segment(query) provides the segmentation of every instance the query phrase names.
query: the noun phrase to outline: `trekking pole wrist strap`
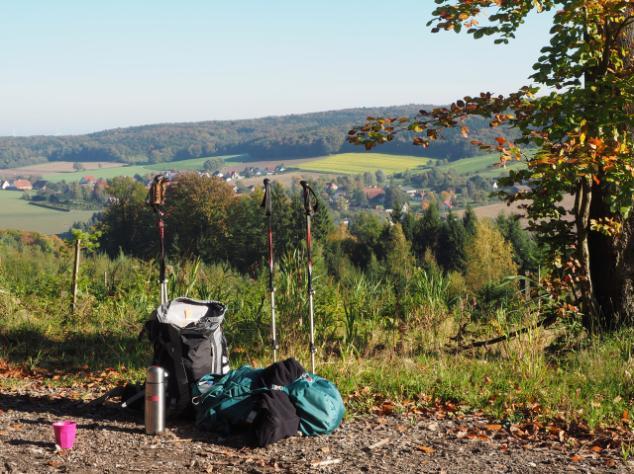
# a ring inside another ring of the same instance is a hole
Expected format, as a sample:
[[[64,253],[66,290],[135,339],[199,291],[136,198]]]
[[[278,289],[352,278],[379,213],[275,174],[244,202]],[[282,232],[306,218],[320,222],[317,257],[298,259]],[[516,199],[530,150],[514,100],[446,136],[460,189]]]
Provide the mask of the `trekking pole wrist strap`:
[[[272,199],[270,187],[270,181],[267,177],[264,181],[264,195],[261,207],[265,209],[266,216],[270,216],[272,213]]]
[[[312,188],[308,185],[307,181],[303,180],[299,182],[303,189],[303,202],[305,211],[307,216],[311,216],[318,211],[319,205],[318,197]],[[312,195],[312,200],[310,199]]]

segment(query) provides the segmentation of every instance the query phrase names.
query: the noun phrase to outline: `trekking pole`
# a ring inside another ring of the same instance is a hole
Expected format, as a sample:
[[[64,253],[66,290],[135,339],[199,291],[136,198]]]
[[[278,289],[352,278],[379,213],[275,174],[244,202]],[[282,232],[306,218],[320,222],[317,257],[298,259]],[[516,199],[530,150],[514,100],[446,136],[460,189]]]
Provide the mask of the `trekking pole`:
[[[268,287],[270,294],[271,318],[271,330],[273,357],[273,361],[276,362],[277,360],[278,345],[276,333],[275,291],[274,282],[274,261],[273,244],[272,221],[272,199],[270,185],[270,181],[267,177],[264,181],[264,185],[265,193],[261,207],[265,208],[265,213],[268,218],[268,252],[269,278]]]
[[[163,175],[158,175],[153,179],[148,196],[148,203],[157,215],[157,226],[159,234],[160,254],[159,260],[160,262],[160,274],[159,278],[160,284],[160,305],[167,304],[168,298],[165,256],[165,226],[163,218],[164,214],[162,207],[165,202],[165,191],[167,183],[167,178]]]
[[[315,353],[314,330],[314,310],[313,299],[314,291],[312,285],[312,246],[311,223],[311,219],[318,208],[318,203],[316,195],[306,181],[303,180],[299,182],[303,189],[303,201],[306,218],[306,232],[307,254],[307,287],[309,302],[310,342],[309,344],[311,360],[311,372],[315,373]],[[311,201],[311,194],[313,198]]]

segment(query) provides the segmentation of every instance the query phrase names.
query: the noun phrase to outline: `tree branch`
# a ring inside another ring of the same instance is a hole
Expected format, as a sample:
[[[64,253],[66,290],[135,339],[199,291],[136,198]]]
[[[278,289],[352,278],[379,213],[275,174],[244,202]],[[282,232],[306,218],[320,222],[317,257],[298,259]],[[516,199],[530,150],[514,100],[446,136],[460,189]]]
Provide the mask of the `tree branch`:
[[[467,350],[491,345],[506,341],[528,332],[539,327],[547,328],[556,322],[558,318],[556,312],[539,321],[535,326],[528,326],[511,332],[505,335],[492,338],[487,340],[479,341],[453,349],[449,351],[452,355]]]

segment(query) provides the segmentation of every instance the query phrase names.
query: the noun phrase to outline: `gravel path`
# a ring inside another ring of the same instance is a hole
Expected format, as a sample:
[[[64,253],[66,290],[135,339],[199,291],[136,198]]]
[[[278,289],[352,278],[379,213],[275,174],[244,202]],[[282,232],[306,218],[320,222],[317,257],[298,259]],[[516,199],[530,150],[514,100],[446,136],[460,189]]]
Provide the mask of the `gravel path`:
[[[240,436],[224,439],[196,430],[188,423],[172,424],[161,437],[146,436],[143,432],[142,418],[110,406],[89,410],[84,403],[48,396],[34,396],[0,391],[0,472],[93,472],[97,473],[132,472],[247,472],[252,473],[275,472],[334,472],[341,473],[374,472],[422,473],[509,472],[515,473],[546,472],[634,472],[634,464],[624,462],[616,451],[591,449],[570,451],[566,444],[547,440],[525,440],[514,435],[513,431],[475,416],[435,418],[423,416],[366,416],[348,420],[330,437],[290,438],[269,447],[254,449],[245,446]],[[78,423],[77,441],[73,450],[66,452],[56,450],[53,440],[51,422],[70,417]]]

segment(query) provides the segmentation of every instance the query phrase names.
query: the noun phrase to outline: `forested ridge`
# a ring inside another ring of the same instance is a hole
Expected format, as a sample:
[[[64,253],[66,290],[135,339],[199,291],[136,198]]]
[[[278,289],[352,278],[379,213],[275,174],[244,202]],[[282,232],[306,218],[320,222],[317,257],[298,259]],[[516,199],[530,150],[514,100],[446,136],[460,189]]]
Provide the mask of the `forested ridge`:
[[[412,105],[377,108],[359,108],[294,115],[237,120],[157,124],[113,129],[84,135],[9,137],[0,137],[0,169],[52,161],[116,161],[128,163],[151,162],[162,162],[208,156],[216,154],[250,154],[254,159],[311,157],[353,150],[353,146],[345,142],[346,134],[354,126],[370,116],[413,116],[422,108],[429,108],[434,106],[412,104]],[[470,140],[492,137],[487,121],[480,118],[472,118],[469,123],[471,135],[469,140],[464,139],[458,130],[449,130],[424,153],[429,156],[454,160],[478,153],[478,148],[470,144]],[[404,135],[385,145],[385,152],[401,154],[421,153],[411,143],[411,137]]]

